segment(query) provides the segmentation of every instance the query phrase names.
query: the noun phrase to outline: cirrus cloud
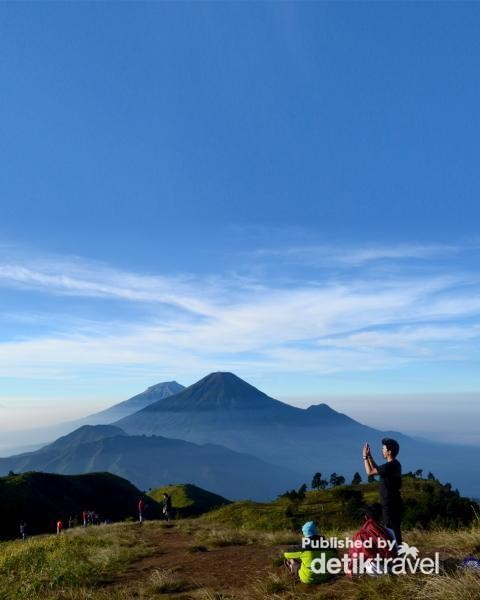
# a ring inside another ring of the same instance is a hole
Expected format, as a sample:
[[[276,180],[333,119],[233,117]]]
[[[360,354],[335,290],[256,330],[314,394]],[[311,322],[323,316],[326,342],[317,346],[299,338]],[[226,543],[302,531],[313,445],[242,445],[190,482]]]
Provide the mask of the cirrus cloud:
[[[37,260],[0,263],[0,285],[14,290],[25,299],[32,292],[50,296],[116,302],[109,318],[65,318],[59,330],[15,337],[0,342],[0,375],[4,377],[75,377],[90,371],[109,373],[144,372],[196,373],[219,369],[291,373],[334,373],[390,369],[420,361],[443,361],[472,355],[475,342],[480,333],[480,283],[474,275],[456,270],[433,269],[419,277],[405,269],[387,278],[366,273],[360,267],[354,272],[337,271],[304,280],[291,276],[288,283],[231,274],[216,274],[203,278],[185,274],[171,276],[126,272],[106,265],[77,260]],[[127,303],[149,308],[141,318],[124,314],[122,308]],[[435,254],[440,249],[421,246],[415,252],[425,257]],[[409,253],[393,249],[382,254],[394,259]],[[358,256],[371,256],[371,249],[358,249]]]

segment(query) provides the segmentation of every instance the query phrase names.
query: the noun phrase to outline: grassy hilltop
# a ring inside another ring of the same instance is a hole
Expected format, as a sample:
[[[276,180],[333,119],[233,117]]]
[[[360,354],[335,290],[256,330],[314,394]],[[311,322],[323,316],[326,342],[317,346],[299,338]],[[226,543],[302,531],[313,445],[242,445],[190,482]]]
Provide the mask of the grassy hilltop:
[[[402,600],[478,600],[480,596],[480,574],[458,570],[455,565],[466,556],[480,554],[480,526],[469,501],[439,482],[422,480],[406,476],[403,484],[407,508],[404,537],[408,543],[417,547],[424,558],[438,552],[447,569],[437,576],[407,576],[348,579],[341,577],[321,586],[308,587],[292,581],[281,566],[279,558],[286,547],[299,541],[299,524],[312,517],[317,520],[325,536],[345,537],[352,534],[361,521],[361,502],[377,500],[377,485],[342,486],[317,492],[307,492],[303,498],[283,497],[269,504],[242,502],[225,505],[195,518],[180,518],[170,524],[160,521],[148,521],[141,526],[137,523],[120,523],[88,528],[76,527],[59,536],[45,535],[22,541],[0,543],[0,600],[152,600],[156,599],[203,600]],[[157,489],[147,501],[151,503],[167,489],[181,509],[199,511],[218,502],[219,497],[194,486],[184,485]],[[19,478],[8,482],[10,486],[23,483]]]
[[[356,485],[345,485],[313,492],[307,492],[301,498],[295,490],[271,503],[258,503],[249,501],[237,502],[205,515],[203,518],[206,522],[217,523],[227,526],[269,531],[288,530],[298,530],[306,520],[315,520],[321,530],[344,529],[356,526],[362,519],[364,505],[379,501],[378,490],[378,482]],[[405,506],[403,520],[404,528],[423,527],[459,527],[468,525],[475,520],[475,503],[469,499],[462,497],[447,484],[442,484],[436,480],[419,479],[411,475],[405,475],[402,479],[402,494]]]
[[[219,507],[231,504],[231,501],[217,494],[210,492],[192,484],[178,484],[166,486],[150,491],[148,495],[157,502],[163,503],[163,493],[168,493],[172,499],[172,504],[175,508],[176,516],[185,517],[197,516]]]
[[[322,586],[308,587],[292,581],[279,564],[278,558],[285,547],[299,538],[290,532],[264,532],[233,529],[189,518],[170,525],[158,521],[148,522],[142,526],[132,523],[73,529],[60,536],[45,536],[25,541],[0,543],[0,599],[5,600],[227,600],[382,600],[386,598],[395,600],[477,600],[480,596],[480,574],[455,570],[436,576],[404,576],[376,578],[363,577],[351,581],[342,576]],[[411,530],[404,535],[408,542],[417,546],[424,557],[439,551],[442,559],[456,560],[480,552],[480,530],[477,526],[458,530],[435,529],[431,531]]]

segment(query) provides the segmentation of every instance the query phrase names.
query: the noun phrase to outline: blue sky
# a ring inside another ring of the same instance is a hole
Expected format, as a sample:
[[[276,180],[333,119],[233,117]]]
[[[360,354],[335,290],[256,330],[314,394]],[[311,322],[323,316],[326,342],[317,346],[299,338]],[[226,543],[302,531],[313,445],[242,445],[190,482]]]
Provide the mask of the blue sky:
[[[410,429],[419,404],[438,417],[441,435],[452,422],[446,406],[465,424],[477,405],[480,331],[479,208],[480,5],[473,3],[217,3],[58,3],[1,3],[0,8],[0,204],[0,409],[4,428],[57,420],[119,401],[160,380],[176,379],[188,385],[212,370],[231,370],[273,395],[300,404],[317,397],[379,426]],[[405,406],[403,421],[384,398],[399,393]],[[463,439],[473,440],[464,424]]]

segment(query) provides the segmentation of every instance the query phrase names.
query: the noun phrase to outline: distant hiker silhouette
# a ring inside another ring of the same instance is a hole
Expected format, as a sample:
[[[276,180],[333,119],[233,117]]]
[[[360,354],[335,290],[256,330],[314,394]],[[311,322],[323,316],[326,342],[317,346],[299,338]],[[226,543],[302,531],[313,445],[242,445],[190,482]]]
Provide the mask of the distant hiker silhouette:
[[[64,529],[62,520],[58,520],[56,525],[57,531],[57,535],[61,534],[62,533]]]
[[[140,498],[140,499],[138,503],[138,507],[139,521],[141,525],[143,522],[144,508],[145,508],[143,499]]]
[[[20,524],[19,529],[21,539],[24,541],[26,540],[26,523],[22,521]]]
[[[163,513],[168,523],[172,518],[172,502],[171,497],[166,491],[163,495]]]

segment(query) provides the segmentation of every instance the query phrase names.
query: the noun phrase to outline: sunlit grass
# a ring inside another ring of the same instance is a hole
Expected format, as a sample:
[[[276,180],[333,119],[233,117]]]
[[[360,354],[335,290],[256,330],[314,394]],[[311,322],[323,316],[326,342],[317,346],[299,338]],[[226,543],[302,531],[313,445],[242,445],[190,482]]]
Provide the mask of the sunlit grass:
[[[248,530],[196,520],[175,523],[168,527],[159,522],[150,522],[141,527],[136,524],[120,524],[72,530],[61,536],[43,536],[23,542],[7,542],[0,544],[0,600],[152,600],[160,598],[172,598],[197,600],[385,600],[480,600],[480,574],[458,570],[435,576],[405,576],[374,578],[366,576],[350,580],[342,576],[326,584],[309,587],[293,581],[283,568],[280,561],[269,561],[264,574],[242,582],[241,588],[225,589],[204,588],[181,573],[182,563],[173,569],[162,568],[160,559],[157,564],[152,560],[150,570],[140,571],[131,580],[129,567],[143,557],[154,559],[163,543],[179,535],[191,537],[191,543],[185,546],[185,556],[206,551],[211,560],[222,561],[223,546],[242,546],[247,553],[253,545],[269,553],[276,547],[280,558],[282,548],[300,540],[298,534],[282,530],[276,532]],[[445,557],[458,561],[468,555],[480,554],[480,528],[472,527],[458,530],[435,529],[430,531],[414,530],[405,532],[405,541],[418,547],[422,557],[438,551]]]
[[[0,596],[2,600],[44,599],[50,597],[65,597],[66,590],[74,590],[78,588],[79,597],[89,597],[86,590],[80,591],[87,585],[97,584],[132,561],[148,551],[147,545],[138,539],[138,527],[120,524],[90,528],[86,530],[78,528],[58,536],[43,536],[29,539],[25,542],[18,541],[0,544]]]

